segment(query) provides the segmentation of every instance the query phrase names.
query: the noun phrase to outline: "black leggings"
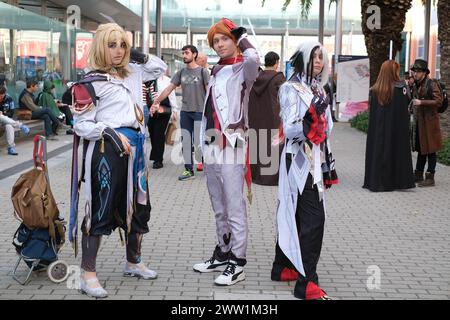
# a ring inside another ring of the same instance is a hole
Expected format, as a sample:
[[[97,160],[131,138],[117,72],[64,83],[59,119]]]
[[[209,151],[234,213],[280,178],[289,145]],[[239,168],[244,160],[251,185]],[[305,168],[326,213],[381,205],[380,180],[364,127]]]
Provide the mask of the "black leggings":
[[[436,165],[437,161],[437,157],[436,153],[425,154],[421,154],[418,126],[416,128],[416,139],[415,143],[418,154],[416,166],[416,171],[423,172],[428,158],[428,168],[427,172],[431,173],[435,173]]]
[[[91,272],[96,272],[96,262],[99,246],[100,248],[101,236],[89,235],[83,233],[82,238],[82,258],[81,267],[84,271]],[[137,264],[141,262],[141,247],[143,235],[141,234],[136,233],[128,235],[126,249],[126,253],[127,261],[134,264]]]
[[[427,172],[431,173],[435,173],[436,165],[437,161],[437,157],[436,153],[427,154],[423,155],[419,152],[418,154],[416,166],[416,170],[420,172],[424,172],[425,165],[428,158],[428,167]]]

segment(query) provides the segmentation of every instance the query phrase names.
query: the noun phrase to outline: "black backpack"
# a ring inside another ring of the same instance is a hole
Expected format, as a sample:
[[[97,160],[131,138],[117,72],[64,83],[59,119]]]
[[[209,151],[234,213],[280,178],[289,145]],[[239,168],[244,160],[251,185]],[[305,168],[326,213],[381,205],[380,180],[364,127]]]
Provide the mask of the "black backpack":
[[[443,97],[442,103],[441,106],[438,107],[438,113],[443,113],[447,110],[449,102],[445,86],[445,84],[438,80],[434,79],[430,79],[428,80],[427,81],[427,91],[428,97],[433,97],[432,94],[432,88],[431,84],[433,80],[434,81],[437,83]]]

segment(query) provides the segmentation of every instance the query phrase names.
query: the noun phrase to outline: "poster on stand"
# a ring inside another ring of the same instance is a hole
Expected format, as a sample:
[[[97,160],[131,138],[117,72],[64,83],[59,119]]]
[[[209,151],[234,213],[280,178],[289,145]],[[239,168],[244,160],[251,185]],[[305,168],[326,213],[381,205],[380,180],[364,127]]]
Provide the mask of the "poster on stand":
[[[368,99],[370,80],[370,69],[369,58],[366,56],[362,56],[338,55],[337,74],[337,85],[336,100],[339,104],[339,110],[338,121],[348,121],[359,113],[368,109]]]

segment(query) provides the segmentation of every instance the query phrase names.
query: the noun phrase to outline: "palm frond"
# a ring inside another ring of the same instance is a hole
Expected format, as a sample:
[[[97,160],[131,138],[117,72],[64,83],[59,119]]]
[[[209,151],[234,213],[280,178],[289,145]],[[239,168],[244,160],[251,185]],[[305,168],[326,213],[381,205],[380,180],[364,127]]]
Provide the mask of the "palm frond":
[[[312,6],[312,0],[298,0],[298,5],[299,3],[301,11],[301,15],[303,18],[307,18],[308,15]],[[285,11],[290,4],[291,2],[291,0],[285,0],[285,1],[282,7],[282,10]],[[336,2],[336,0],[329,0],[329,9],[331,8],[331,4]],[[264,6],[266,0],[262,0],[262,6]],[[424,1],[426,0],[422,0]]]

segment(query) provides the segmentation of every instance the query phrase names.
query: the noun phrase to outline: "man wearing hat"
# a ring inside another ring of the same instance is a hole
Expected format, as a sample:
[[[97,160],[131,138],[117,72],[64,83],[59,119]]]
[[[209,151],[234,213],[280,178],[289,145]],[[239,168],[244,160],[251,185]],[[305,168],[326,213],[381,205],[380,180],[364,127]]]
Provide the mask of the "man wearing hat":
[[[412,131],[412,146],[413,150],[418,152],[415,174],[415,179],[419,187],[435,186],[434,178],[437,159],[436,152],[440,150],[442,146],[442,139],[438,111],[438,107],[442,104],[443,98],[438,82],[429,77],[430,70],[428,68],[427,61],[420,59],[416,59],[411,69],[414,73],[415,84],[413,90],[414,119]],[[424,179],[423,174],[428,159],[428,166]]]

